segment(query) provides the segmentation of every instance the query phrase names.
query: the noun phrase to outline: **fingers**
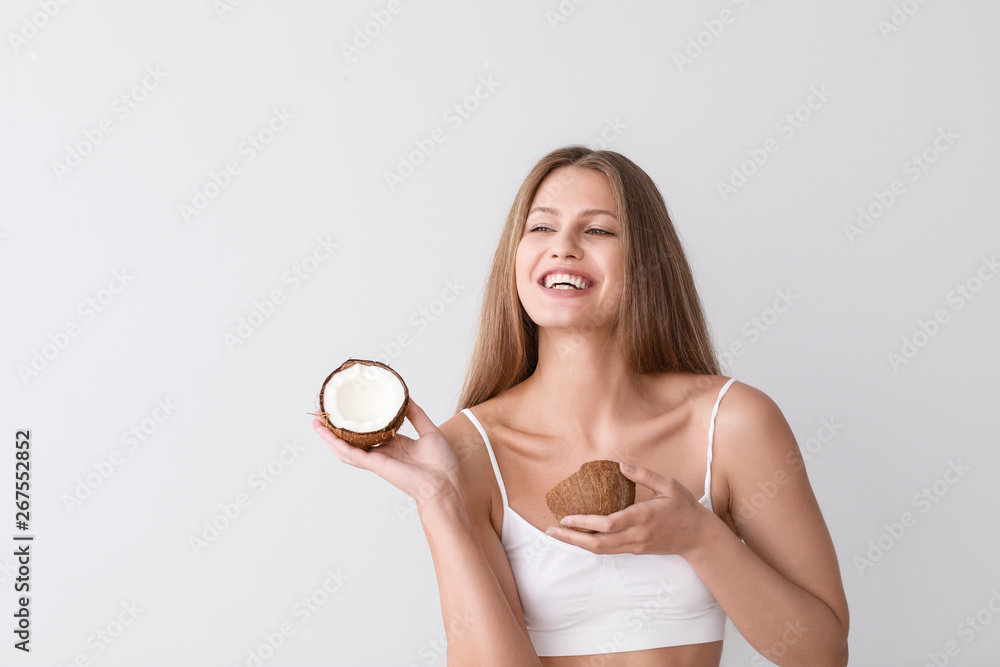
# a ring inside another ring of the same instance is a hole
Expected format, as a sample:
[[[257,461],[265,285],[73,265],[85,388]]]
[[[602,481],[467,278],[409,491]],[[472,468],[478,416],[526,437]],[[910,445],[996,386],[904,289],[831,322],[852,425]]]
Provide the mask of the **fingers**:
[[[438,430],[436,426],[426,414],[416,403],[410,395],[406,416],[409,420],[416,430],[420,437],[422,437]]]
[[[594,531],[601,533],[612,533],[626,530],[634,525],[641,524],[644,520],[642,508],[635,504],[619,511],[608,515],[571,515],[563,517],[560,523],[564,526]]]
[[[672,478],[662,475],[644,467],[631,465],[625,462],[620,462],[620,470],[627,478],[660,494],[670,496]]]
[[[580,529],[603,533],[613,532],[615,529],[612,522],[608,516],[594,515],[573,515],[564,517],[560,522],[561,525],[571,528]]]
[[[596,554],[641,553],[643,549],[638,529],[633,526],[621,531],[608,533],[601,532],[591,533],[585,533],[562,526],[552,526],[545,533],[561,541],[583,548]],[[586,527],[584,521],[579,521],[579,527]],[[594,517],[587,515],[588,519]]]
[[[351,447],[337,436],[318,419],[314,419],[310,425],[316,432],[327,444],[332,451],[340,457],[342,453],[348,453],[343,447]]]
[[[367,460],[369,453],[359,448],[351,446],[340,438],[324,425],[319,419],[315,419],[310,424],[320,437],[325,441],[327,445],[342,462],[361,468],[370,470]]]

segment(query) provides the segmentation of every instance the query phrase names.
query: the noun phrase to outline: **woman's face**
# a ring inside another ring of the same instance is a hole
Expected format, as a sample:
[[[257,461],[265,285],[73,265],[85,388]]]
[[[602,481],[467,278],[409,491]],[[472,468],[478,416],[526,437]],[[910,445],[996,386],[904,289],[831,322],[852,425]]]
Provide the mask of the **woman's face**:
[[[623,249],[620,236],[621,228],[611,189],[606,177],[598,171],[573,167],[563,167],[553,171],[543,180],[532,202],[516,255],[515,266],[517,289],[522,304],[531,319],[540,327],[582,329],[586,332],[609,327],[617,311],[623,288]],[[555,273],[557,283],[546,287],[552,279],[545,276]],[[571,274],[574,285],[567,284],[565,274]]]

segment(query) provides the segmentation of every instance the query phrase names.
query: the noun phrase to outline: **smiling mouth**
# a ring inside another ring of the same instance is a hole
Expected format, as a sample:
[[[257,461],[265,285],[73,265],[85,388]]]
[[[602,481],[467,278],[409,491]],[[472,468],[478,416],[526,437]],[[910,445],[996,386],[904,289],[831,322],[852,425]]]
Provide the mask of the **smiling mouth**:
[[[569,274],[552,273],[544,277],[540,283],[545,289],[562,290],[583,290],[588,289],[594,285],[590,281],[580,276]]]

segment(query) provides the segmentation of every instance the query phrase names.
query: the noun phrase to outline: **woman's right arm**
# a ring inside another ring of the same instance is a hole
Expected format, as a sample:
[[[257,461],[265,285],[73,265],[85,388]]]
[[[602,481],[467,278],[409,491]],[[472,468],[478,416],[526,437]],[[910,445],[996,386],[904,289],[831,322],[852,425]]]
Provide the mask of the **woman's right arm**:
[[[327,429],[314,423],[317,431],[342,461],[376,473],[415,499],[434,564],[448,644],[447,652],[448,664],[454,667],[521,666],[541,667],[529,638],[509,562],[490,520],[490,486],[483,477],[482,448],[476,449],[459,422],[466,418],[456,415],[439,430],[411,398],[407,416],[420,436],[415,440],[398,434],[393,442],[381,445],[368,452],[349,446]]]
[[[492,467],[483,448],[467,437],[473,427],[465,416],[457,415],[441,426],[459,462],[459,474],[437,502],[418,503],[421,519],[434,562],[448,642],[448,665],[513,665],[536,666],[541,664],[529,639],[515,583],[506,553],[490,520]]]

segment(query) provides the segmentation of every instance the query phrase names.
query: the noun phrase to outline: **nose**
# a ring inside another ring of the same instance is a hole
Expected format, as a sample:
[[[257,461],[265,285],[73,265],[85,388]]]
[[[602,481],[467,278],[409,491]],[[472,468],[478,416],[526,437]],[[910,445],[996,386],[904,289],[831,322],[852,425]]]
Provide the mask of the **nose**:
[[[551,251],[552,257],[562,256],[565,257],[572,257],[576,259],[580,259],[582,255],[582,248],[577,239],[569,229],[564,229],[553,236]]]

